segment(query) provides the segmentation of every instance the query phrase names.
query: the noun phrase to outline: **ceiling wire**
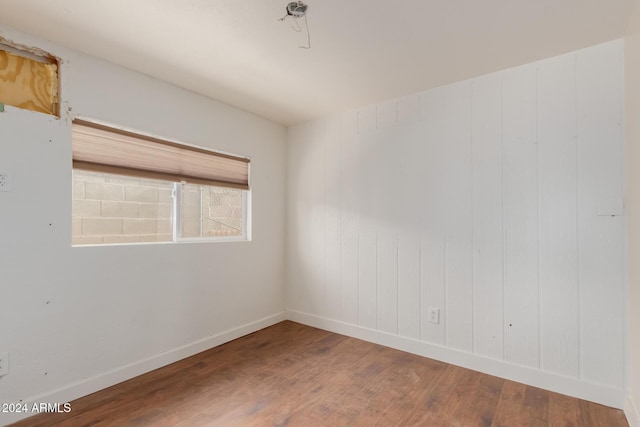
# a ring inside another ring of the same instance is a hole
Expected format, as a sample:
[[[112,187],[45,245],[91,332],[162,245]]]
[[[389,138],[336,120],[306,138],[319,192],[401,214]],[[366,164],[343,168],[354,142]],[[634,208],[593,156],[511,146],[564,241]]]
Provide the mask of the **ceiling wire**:
[[[310,49],[311,47],[311,42],[310,31],[308,25],[307,17],[305,13],[304,17],[305,21],[305,25],[307,32],[307,46],[304,46],[300,45],[297,47],[304,49]]]
[[[302,28],[298,20],[300,18],[304,18],[305,22],[305,28],[307,32],[307,45],[305,46],[300,45],[299,48],[306,49],[311,49],[311,38],[308,24],[307,15],[308,5],[307,5],[301,1],[295,1],[287,4],[286,9],[286,13],[279,21],[285,21],[289,17],[293,18],[295,25],[296,26],[292,26],[292,29],[297,32],[301,32]]]

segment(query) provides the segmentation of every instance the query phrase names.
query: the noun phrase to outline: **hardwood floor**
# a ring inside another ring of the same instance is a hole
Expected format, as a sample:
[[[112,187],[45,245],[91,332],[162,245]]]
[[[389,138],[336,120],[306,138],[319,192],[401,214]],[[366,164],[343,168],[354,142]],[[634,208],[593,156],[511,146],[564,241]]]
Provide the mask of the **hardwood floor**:
[[[622,411],[550,392],[291,322],[284,322],[274,326],[72,402],[72,412],[68,414],[41,414],[12,425],[17,426],[172,426],[415,426],[544,426],[607,427],[628,426]]]

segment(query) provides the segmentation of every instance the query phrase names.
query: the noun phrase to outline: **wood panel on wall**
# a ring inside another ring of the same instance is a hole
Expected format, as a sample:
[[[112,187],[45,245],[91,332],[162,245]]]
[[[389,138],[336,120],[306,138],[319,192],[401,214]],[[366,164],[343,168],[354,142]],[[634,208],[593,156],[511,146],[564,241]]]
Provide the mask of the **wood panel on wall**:
[[[290,169],[289,240],[294,243],[306,235],[315,251],[300,251],[290,261],[289,287],[295,296],[288,309],[430,344],[551,375],[623,391],[623,338],[622,119],[622,44],[616,41],[357,110],[334,118],[294,127],[289,136],[290,161],[306,165]],[[430,307],[440,309],[439,323],[429,322]]]
[[[42,61],[4,51],[0,45],[0,103],[24,109],[55,115],[58,109],[58,66],[54,61],[44,57]]]

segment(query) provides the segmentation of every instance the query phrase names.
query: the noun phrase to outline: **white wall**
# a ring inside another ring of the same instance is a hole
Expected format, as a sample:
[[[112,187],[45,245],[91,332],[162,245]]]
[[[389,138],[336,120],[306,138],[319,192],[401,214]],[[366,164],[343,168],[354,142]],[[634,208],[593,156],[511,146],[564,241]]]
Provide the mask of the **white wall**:
[[[557,57],[290,128],[288,150],[288,204],[287,307],[290,318],[616,407],[623,407],[625,378],[624,360],[623,169],[623,40],[619,40]],[[428,307],[440,308],[440,324],[428,322]]]
[[[8,107],[0,116],[0,169],[13,172],[13,191],[0,193],[0,351],[10,351],[10,374],[0,378],[0,402],[35,401],[39,402],[66,401],[284,319],[284,298],[285,128],[262,118],[94,58],[0,27],[0,37],[44,49],[62,58],[62,97],[64,107],[72,110],[61,119]],[[71,248],[71,166],[70,117],[76,114],[205,147],[209,147],[251,157],[253,217],[253,241],[237,243],[166,244]],[[0,424],[18,418],[1,414]]]
[[[626,126],[626,151],[628,230],[628,264],[629,268],[628,293],[628,303],[627,307],[630,363],[630,377],[629,388],[630,394],[625,410],[631,427],[640,427],[640,273],[640,203],[640,148],[640,123],[637,119],[640,115],[640,7],[637,6],[631,18],[625,41]]]

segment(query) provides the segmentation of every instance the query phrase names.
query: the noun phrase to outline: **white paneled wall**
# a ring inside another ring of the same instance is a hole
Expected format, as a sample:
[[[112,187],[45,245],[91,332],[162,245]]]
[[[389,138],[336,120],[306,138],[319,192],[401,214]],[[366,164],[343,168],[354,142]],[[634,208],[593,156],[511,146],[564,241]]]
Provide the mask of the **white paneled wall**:
[[[622,41],[615,41],[558,57],[379,104],[333,117],[293,127],[289,130],[288,177],[289,204],[288,307],[295,319],[349,332],[366,331],[386,343],[424,343],[425,353],[472,367],[493,366],[492,372],[621,407],[624,385],[624,357],[622,128],[623,106]],[[429,307],[440,309],[440,324],[429,323]]]

